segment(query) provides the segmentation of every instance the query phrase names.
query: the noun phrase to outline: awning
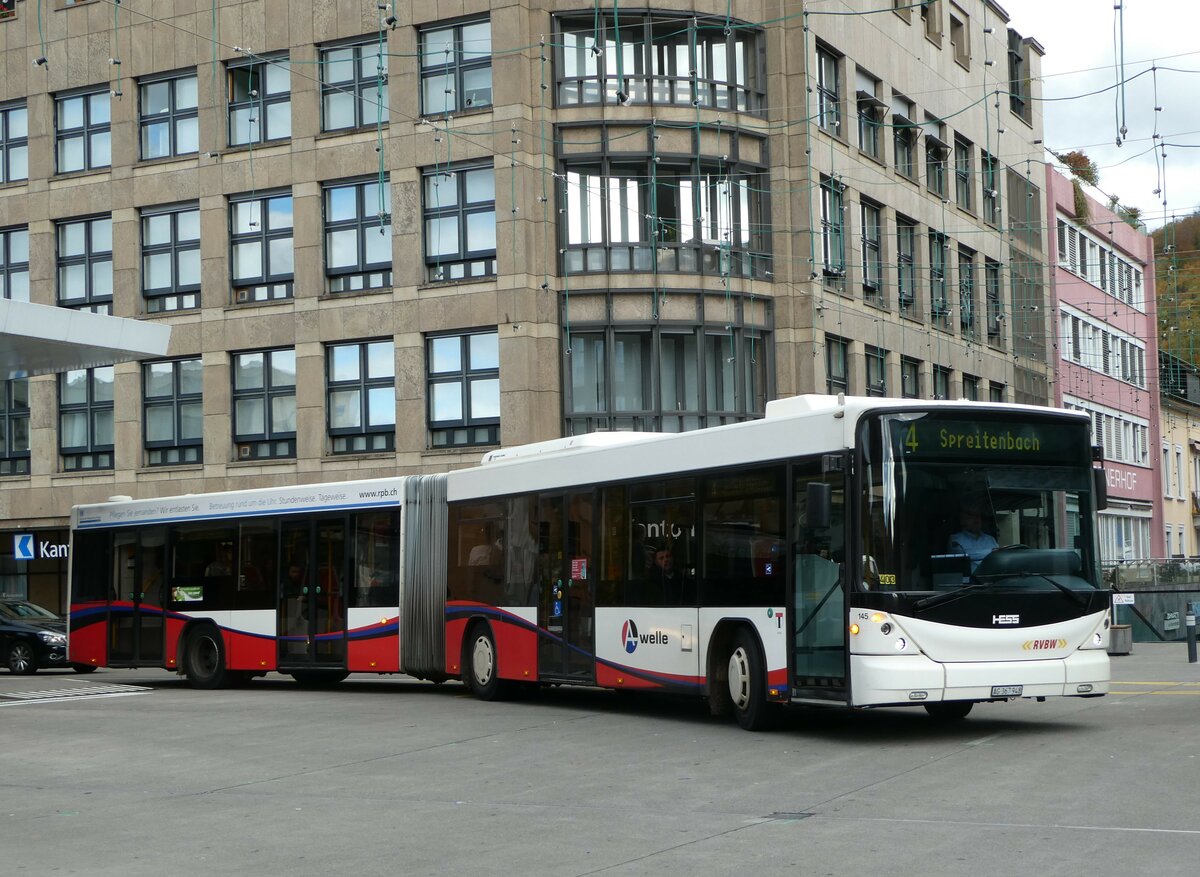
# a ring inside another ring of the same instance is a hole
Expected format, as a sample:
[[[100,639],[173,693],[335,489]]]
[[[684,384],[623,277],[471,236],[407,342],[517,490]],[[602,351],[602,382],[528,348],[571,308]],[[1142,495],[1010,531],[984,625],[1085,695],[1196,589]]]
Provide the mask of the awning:
[[[58,307],[0,299],[0,380],[100,366],[131,360],[166,356],[170,337],[170,326],[161,323],[114,317]]]

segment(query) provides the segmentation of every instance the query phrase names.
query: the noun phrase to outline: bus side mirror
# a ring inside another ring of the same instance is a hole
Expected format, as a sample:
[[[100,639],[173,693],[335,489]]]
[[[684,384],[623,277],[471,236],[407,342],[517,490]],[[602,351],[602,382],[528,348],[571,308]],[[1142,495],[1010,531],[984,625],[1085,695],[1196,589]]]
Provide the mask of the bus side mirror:
[[[830,484],[823,482],[809,482],[807,486],[806,499],[806,517],[805,526],[809,528],[826,528],[830,526],[832,501],[832,488]]]
[[[1093,468],[1093,492],[1096,511],[1102,511],[1108,507],[1107,485],[1106,472],[1104,468]]]

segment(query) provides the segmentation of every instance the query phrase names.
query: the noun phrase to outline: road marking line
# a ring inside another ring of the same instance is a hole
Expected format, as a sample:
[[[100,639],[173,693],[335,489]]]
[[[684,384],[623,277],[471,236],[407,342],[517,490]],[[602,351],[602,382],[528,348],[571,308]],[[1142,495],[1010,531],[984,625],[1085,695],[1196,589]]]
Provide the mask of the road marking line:
[[[49,703],[69,700],[127,696],[145,693],[154,690],[148,687],[117,684],[81,686],[56,689],[44,689],[32,691],[0,693],[0,706],[10,706],[29,703]]]

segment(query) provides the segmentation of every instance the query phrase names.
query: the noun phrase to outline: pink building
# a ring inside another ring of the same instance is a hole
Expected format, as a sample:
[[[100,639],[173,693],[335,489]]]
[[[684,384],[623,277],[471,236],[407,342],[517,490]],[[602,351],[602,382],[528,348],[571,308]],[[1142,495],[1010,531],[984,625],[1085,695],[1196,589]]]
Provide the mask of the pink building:
[[[1104,463],[1108,478],[1109,508],[1100,514],[1101,556],[1106,562],[1165,556],[1157,449],[1160,443],[1158,363],[1153,248],[1152,238],[1088,196],[1086,217],[1077,214],[1072,180],[1047,165],[1047,211],[1053,315],[1057,334],[1055,404],[1089,412],[1093,420],[1093,442],[1104,447]]]

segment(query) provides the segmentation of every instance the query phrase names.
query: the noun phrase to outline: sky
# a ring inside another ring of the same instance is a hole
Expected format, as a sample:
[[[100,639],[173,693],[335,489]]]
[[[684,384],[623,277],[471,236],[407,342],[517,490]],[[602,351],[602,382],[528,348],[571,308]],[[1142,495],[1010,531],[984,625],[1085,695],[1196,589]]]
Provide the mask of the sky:
[[[1200,49],[1200,5],[1195,0],[997,0],[1010,16],[1010,25],[1025,37],[1034,37],[1046,49],[1042,67],[1044,107],[1045,145],[1059,154],[1080,148],[1099,166],[1101,191],[1142,210],[1142,217],[1152,229],[1163,225],[1164,216],[1185,216],[1200,210]],[[1118,5],[1123,5],[1124,97],[1113,87],[1121,78],[1115,59],[1119,59]],[[1116,146],[1122,112],[1126,130],[1121,147]],[[1082,96],[1106,88],[1102,94]]]

